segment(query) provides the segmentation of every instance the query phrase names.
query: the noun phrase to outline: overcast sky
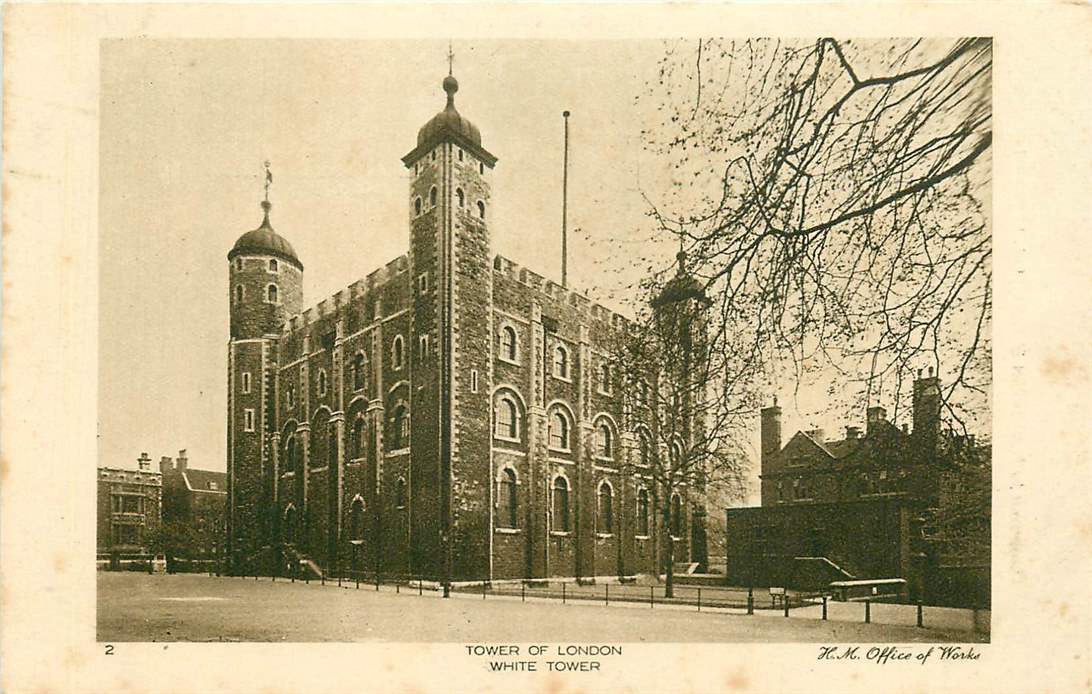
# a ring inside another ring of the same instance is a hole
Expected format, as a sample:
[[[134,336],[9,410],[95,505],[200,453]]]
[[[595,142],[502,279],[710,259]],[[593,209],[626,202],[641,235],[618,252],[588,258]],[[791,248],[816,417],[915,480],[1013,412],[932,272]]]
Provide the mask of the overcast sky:
[[[305,306],[313,306],[405,251],[408,244],[408,179],[400,158],[415,146],[417,130],[445,105],[440,83],[447,72],[447,42],[207,40],[196,41],[128,40],[103,43],[100,160],[100,465],[133,467],[141,450],[157,459],[186,447],[193,466],[224,471],[226,458],[226,362],[228,331],[227,253],[239,235],[260,225],[264,159],[273,162],[272,226],[293,245],[305,266]],[[648,226],[639,184],[654,193],[656,162],[641,154],[641,118],[633,102],[664,52],[660,42],[492,41],[454,44],[458,110],[481,129],[484,147],[500,158],[494,175],[492,249],[550,278],[559,279],[563,110],[571,109],[570,225],[597,236]],[[574,288],[623,286],[633,278],[607,272],[578,233],[570,236],[570,283]],[[846,422],[818,420],[824,389],[793,399],[782,396],[786,433],[817,424],[833,432]]]

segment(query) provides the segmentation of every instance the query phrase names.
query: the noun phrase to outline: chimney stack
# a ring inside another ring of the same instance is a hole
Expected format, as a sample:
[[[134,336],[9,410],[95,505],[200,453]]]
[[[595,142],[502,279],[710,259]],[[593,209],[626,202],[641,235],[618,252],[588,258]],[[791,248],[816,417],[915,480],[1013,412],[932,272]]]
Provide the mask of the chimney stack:
[[[855,440],[860,438],[861,431],[860,427],[856,426],[846,426],[846,440]]]
[[[815,428],[807,431],[806,433],[815,441],[820,444],[824,443],[825,439],[825,431],[821,428]]]
[[[927,377],[919,377],[914,381],[912,409],[913,429],[915,435],[921,438],[922,442],[928,445],[935,442],[939,426],[941,401],[939,378],[934,375],[933,367],[929,367]]]
[[[170,457],[166,456],[162,456],[159,465],[161,474],[165,474],[173,469],[173,461]]]
[[[772,406],[761,408],[761,459],[763,466],[771,458],[779,453],[781,446],[781,409],[777,404],[776,396]]]
[[[179,471],[184,471],[187,469],[188,461],[186,453],[186,449],[181,449],[178,454],[177,461],[177,467]]]
[[[886,409],[881,406],[873,406],[867,408],[866,415],[866,432],[870,435],[878,430],[878,425],[886,420]]]
[[[146,471],[150,470],[150,465],[151,459],[147,452],[142,452],[137,460],[140,471]]]

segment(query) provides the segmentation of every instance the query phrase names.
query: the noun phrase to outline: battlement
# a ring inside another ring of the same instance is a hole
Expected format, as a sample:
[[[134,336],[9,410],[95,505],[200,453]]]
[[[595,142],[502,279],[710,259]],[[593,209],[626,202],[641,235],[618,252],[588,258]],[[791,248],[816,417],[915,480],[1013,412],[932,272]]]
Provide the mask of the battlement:
[[[326,316],[335,314],[354,299],[360,298],[385,285],[409,267],[408,255],[403,254],[370,273],[364,278],[353,283],[330,297],[324,299],[314,306],[288,318],[281,328],[282,333],[291,333],[311,325]]]
[[[620,328],[632,322],[629,318],[594,302],[586,296],[561,285],[498,254],[494,259],[493,266],[494,272],[504,275],[535,291],[536,293],[560,303],[566,303],[574,308],[581,314],[593,320],[609,323],[613,328]]]

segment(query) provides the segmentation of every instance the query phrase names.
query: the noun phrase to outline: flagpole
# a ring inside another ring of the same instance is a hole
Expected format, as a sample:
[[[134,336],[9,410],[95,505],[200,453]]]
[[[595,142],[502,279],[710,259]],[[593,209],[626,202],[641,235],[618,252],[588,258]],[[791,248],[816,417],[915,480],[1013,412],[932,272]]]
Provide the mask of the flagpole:
[[[567,287],[567,193],[568,171],[569,133],[569,121],[570,111],[563,111],[564,127],[563,183],[562,238],[562,249],[561,282],[562,287]]]

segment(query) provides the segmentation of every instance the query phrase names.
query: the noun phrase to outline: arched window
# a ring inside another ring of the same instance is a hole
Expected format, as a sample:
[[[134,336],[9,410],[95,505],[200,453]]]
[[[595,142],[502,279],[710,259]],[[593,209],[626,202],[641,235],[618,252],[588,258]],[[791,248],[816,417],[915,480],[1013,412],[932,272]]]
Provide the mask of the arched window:
[[[497,399],[495,407],[495,436],[511,439],[519,439],[518,409],[516,404],[510,396],[503,396]]]
[[[482,175],[484,175],[484,163],[479,162],[479,173]]]
[[[324,370],[320,370],[318,374],[317,383],[317,391],[319,396],[325,396],[327,392],[327,375]]]
[[[409,419],[407,409],[404,405],[400,405],[394,410],[392,433],[392,445],[393,449],[399,449],[404,448],[409,445]]]
[[[484,202],[479,200],[477,203],[477,208],[479,219],[485,220],[485,206]]]
[[[392,364],[392,369],[399,370],[402,368],[404,360],[404,342],[401,335],[396,335],[393,341],[391,354]]]
[[[405,508],[407,501],[407,484],[405,478],[401,477],[396,481],[395,488],[395,506],[400,509]]]
[[[597,529],[598,533],[613,533],[613,510],[612,506],[613,498],[613,491],[609,483],[605,480],[599,485],[598,500],[598,506]]]
[[[294,406],[294,387],[290,385],[285,388],[285,399],[286,409],[292,409]]]
[[[638,437],[639,459],[639,465],[646,467],[651,464],[651,447],[647,436],[643,433],[639,433]]]
[[[673,467],[677,468],[683,460],[683,453],[681,445],[676,441],[671,444],[670,451],[670,461]]]
[[[457,157],[459,161],[463,161],[464,157],[464,154],[462,149],[461,148],[457,148]]]
[[[605,422],[601,422],[597,428],[597,456],[604,458],[610,458],[613,454],[613,433],[609,425]]]
[[[430,206],[435,206],[437,201],[437,190],[434,185],[429,192],[429,202]]]
[[[600,383],[599,385],[601,392],[608,394],[612,393],[611,369],[609,364],[602,364],[599,371],[599,377]]]
[[[268,262],[268,268],[269,272],[278,272],[278,261],[275,259],[270,259]]]
[[[288,455],[289,466],[298,480],[303,477],[303,461],[302,448],[297,438],[293,437],[289,442]],[[299,481],[297,485],[301,484]]]
[[[552,502],[552,528],[554,531],[565,532],[569,532],[569,486],[567,480],[563,477],[558,476],[554,481],[553,485]]]
[[[514,328],[506,325],[501,330],[500,340],[501,342],[501,353],[504,358],[510,361],[516,361],[517,357],[517,336]]]
[[[285,510],[282,525],[282,535],[284,542],[290,544],[295,542],[296,538],[296,526],[297,522],[296,515],[296,510],[294,506],[290,504]]]
[[[269,284],[267,288],[267,299],[269,303],[277,304],[278,300],[278,290],[277,285],[273,284]]]
[[[365,355],[361,352],[355,355],[351,365],[351,378],[354,390],[363,390],[365,382]]]
[[[430,354],[430,347],[429,334],[419,336],[418,340],[418,360],[422,362],[426,361]]]
[[[549,447],[566,451],[570,449],[570,442],[569,421],[567,417],[560,409],[556,409],[550,418],[549,423]]]
[[[498,500],[497,523],[499,527],[513,528],[518,527],[517,516],[517,483],[515,471],[506,467],[501,473],[498,485]]]
[[[638,535],[645,536],[649,536],[649,494],[647,489],[642,489],[638,492],[637,499],[637,523]]]
[[[352,456],[357,459],[366,457],[367,446],[366,435],[367,430],[365,419],[359,416],[354,422],[352,434]]]
[[[457,205],[460,209],[464,207],[465,203],[465,196],[461,188],[456,188],[456,195]]]
[[[415,216],[419,216],[422,211],[422,200],[419,196],[414,199],[414,212]]]
[[[673,536],[681,536],[682,521],[681,498],[677,493],[671,497],[670,526],[670,531]]]
[[[243,268],[243,259],[241,258],[237,258],[235,262],[235,269],[240,272]]]
[[[358,497],[353,501],[351,508],[349,525],[350,533],[350,540],[356,542],[362,542],[364,539],[364,503],[362,499]]]
[[[560,378],[565,379],[569,379],[569,355],[567,350],[564,346],[558,345],[554,351],[554,376]]]
[[[241,303],[244,298],[244,289],[243,285],[237,285],[235,289],[235,299],[236,303]]]

